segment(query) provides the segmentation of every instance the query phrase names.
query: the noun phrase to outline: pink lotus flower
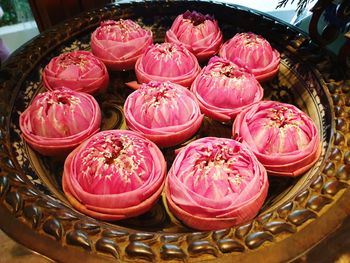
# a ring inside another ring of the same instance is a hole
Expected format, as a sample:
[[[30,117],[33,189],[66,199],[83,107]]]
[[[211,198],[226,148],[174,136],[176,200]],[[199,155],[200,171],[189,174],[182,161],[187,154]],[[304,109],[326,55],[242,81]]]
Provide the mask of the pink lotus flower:
[[[276,75],[279,69],[280,55],[278,51],[272,48],[268,41],[262,37],[258,35],[251,33],[239,33],[229,40],[223,44],[219,51],[219,55],[224,58],[230,60],[238,65],[247,69],[252,72],[258,81],[265,81],[271,78]]]
[[[32,103],[20,116],[19,124],[25,141],[35,150],[44,155],[50,156],[63,155],[67,154],[87,138],[99,131],[101,120],[101,112],[98,103],[91,95],[63,88],[49,92],[41,93],[34,99]]]
[[[281,176],[296,176],[301,174],[308,170],[318,159],[321,151],[320,138],[316,127],[311,118],[293,105],[272,101],[262,101],[242,111],[236,118],[233,125],[233,136],[240,136],[256,155],[258,159],[265,167],[269,174]]]
[[[166,42],[169,42],[178,44],[182,44],[191,52],[196,56],[199,61],[202,61],[208,59],[218,52],[223,40],[222,34],[216,20],[210,16],[195,12],[186,11],[185,13],[178,16],[173,23],[171,29],[166,32]]]
[[[124,112],[127,124],[130,129],[138,132],[154,142],[161,147],[166,147],[175,145],[185,141],[191,137],[199,128],[202,122],[203,118],[197,101],[193,94],[187,89],[179,85],[168,82],[150,82],[147,84],[142,84],[141,88],[129,95],[124,104]]]
[[[65,161],[62,182],[64,193],[74,208],[88,215],[98,219],[107,220],[118,220],[136,216],[148,211],[157,200],[161,193],[166,173],[166,165],[165,160],[161,152],[154,143],[139,135],[131,131],[121,130],[110,130],[98,133],[83,143],[70,154]]]
[[[244,145],[236,141],[224,138],[207,137],[195,141],[183,148],[176,157],[171,168],[168,173],[165,185],[165,192],[168,206],[171,212],[184,223],[190,227],[201,230],[212,230],[226,228],[249,221],[257,214],[263,203],[266,197],[268,188],[268,182],[266,170],[257,160],[254,154]]]
[[[149,45],[153,44],[152,33],[150,30],[146,30],[136,23],[129,19],[125,20],[121,19],[117,21],[109,20],[101,23],[101,25],[91,34],[91,48],[94,55],[101,59],[110,70],[128,70],[133,69],[136,61]]]
[[[137,61],[135,66],[135,70],[137,78],[140,83],[147,83],[152,80],[164,82],[169,81],[176,83],[185,87],[190,87],[191,84],[200,71],[200,67],[195,56],[187,50],[184,46],[172,43],[163,43],[161,44],[157,44],[150,46],[147,50]]]
[[[207,66],[203,68],[201,72],[192,84],[191,89],[198,100],[202,112],[206,115],[218,121],[226,122],[232,119],[241,111],[255,102],[260,101],[263,96],[263,89],[254,76],[230,61],[217,57],[213,57]]]
[[[107,87],[109,82],[109,78],[107,70],[104,64],[90,52],[84,51],[72,51],[74,52],[65,53],[53,58],[44,69],[42,74],[42,78],[46,88],[49,90],[54,90],[63,87],[68,87],[73,90],[94,94],[104,91]]]

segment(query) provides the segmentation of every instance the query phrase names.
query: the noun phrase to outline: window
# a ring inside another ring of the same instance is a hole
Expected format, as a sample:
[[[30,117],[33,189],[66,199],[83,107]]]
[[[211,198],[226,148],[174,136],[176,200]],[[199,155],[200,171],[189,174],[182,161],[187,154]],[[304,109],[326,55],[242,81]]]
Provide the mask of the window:
[[[0,6],[3,12],[3,13],[0,19],[0,44],[2,55],[5,52],[12,52],[18,48],[23,44],[35,36],[39,33],[37,26],[35,22],[29,5],[28,0],[0,0]],[[3,61],[6,56],[2,56]]]

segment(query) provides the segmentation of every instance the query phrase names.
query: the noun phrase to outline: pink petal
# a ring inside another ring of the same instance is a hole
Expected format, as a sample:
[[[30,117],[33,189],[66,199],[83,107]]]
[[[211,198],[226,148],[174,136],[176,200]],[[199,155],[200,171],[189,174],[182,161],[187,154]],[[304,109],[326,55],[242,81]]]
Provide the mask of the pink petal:
[[[266,170],[257,160],[253,153],[243,145],[236,141],[222,138],[207,137],[195,141],[182,148],[176,157],[170,170],[165,185],[165,192],[167,200],[167,204],[171,212],[188,226],[202,230],[210,230],[233,226],[250,220],[256,215],[266,198],[268,185]]]
[[[191,92],[182,86],[169,82],[156,82],[154,81],[147,84],[142,84],[138,90],[129,95],[124,105],[124,111],[127,124],[130,129],[139,132],[162,147],[166,147],[178,144],[190,138],[200,127],[203,117],[200,112],[199,106],[195,98]]]
[[[166,33],[166,42],[178,44],[182,43],[183,45],[197,57],[199,61],[203,61],[209,59],[213,55],[217,53],[222,43],[222,34],[219,28],[217,21],[202,14],[194,12],[188,16],[183,14],[178,16],[173,23],[170,29]],[[200,22],[197,18],[202,17]]]
[[[238,33],[232,38],[226,42],[222,45],[219,52],[220,56],[233,62],[236,63],[242,67],[249,69],[253,73],[257,80],[262,82],[267,80],[273,77],[278,72],[280,59],[280,55],[277,50],[273,50],[269,43],[265,39],[258,35],[251,33]]]
[[[232,119],[241,111],[256,102],[261,100],[263,96],[263,90],[260,84],[255,79],[253,75],[240,69],[236,64],[224,59],[215,58],[211,60],[207,66],[203,68],[201,72],[192,84],[191,89],[199,101],[202,112],[213,119],[220,121],[228,121]]]
[[[52,59],[44,69],[42,77],[45,87],[49,90],[54,90],[63,87],[67,87],[76,91],[83,91],[91,94],[95,94],[104,91],[107,87],[109,82],[109,78],[107,70],[104,64],[90,52],[84,51],[76,51],[72,52],[66,53]]]
[[[288,176],[296,176],[306,171],[320,157],[320,138],[316,127],[311,118],[294,106],[292,105],[271,101],[262,101],[255,104],[251,107],[241,112],[234,121],[232,133],[241,137],[244,141],[254,152],[259,160],[265,167],[270,174]]]
[[[72,91],[68,89],[60,89],[50,92],[46,92],[38,95],[31,104],[20,116],[20,127],[24,138],[30,146],[42,154],[50,156],[61,155],[67,154],[75,147],[83,141],[99,130],[101,119],[101,111],[95,99],[89,94]]]
[[[137,78],[140,83],[147,83],[152,80],[164,82],[165,81],[169,81],[187,87],[189,87],[199,72],[200,68],[197,60],[194,55],[187,50],[184,46],[171,43],[155,44],[148,48],[144,54],[138,59],[135,65],[135,70]]]
[[[130,20],[125,20],[121,19],[117,21],[110,21],[113,23],[106,23],[102,22],[100,27],[99,27],[92,33],[91,40],[91,44],[92,52],[105,63],[108,68],[112,70],[128,70],[133,68],[136,61],[152,42],[152,32],[142,28],[136,23]]]
[[[64,172],[62,182],[64,191],[72,205],[77,209],[85,213],[94,217],[106,220],[117,220],[139,215],[149,210],[156,201],[161,193],[166,170],[166,164],[163,156],[158,148],[151,142],[139,135],[129,131],[114,130],[101,132],[92,137],[77,148],[67,157],[64,168]],[[109,158],[114,158],[109,162]]]

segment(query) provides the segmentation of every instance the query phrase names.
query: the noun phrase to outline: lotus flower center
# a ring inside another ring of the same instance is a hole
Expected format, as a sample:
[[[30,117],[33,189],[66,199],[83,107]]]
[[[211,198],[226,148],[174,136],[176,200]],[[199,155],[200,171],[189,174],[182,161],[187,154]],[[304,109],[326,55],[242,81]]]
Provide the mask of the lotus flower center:
[[[62,92],[52,92],[50,95],[45,97],[41,103],[42,107],[45,107],[46,113],[52,105],[56,104],[61,105],[65,105],[69,106],[76,105],[80,103],[80,99],[74,96],[67,94],[62,94]]]
[[[221,77],[235,79],[240,79],[245,78],[245,74],[235,66],[229,64],[222,66],[220,63],[219,67],[215,67],[210,70],[210,76],[215,77]]]
[[[158,54],[162,57],[172,58],[173,54],[177,52],[177,48],[170,44],[165,44],[161,45],[157,45],[157,48]]]
[[[223,67],[221,71],[220,70],[220,74],[229,78],[242,78],[244,76],[243,72],[239,71],[236,67],[229,65],[231,66],[227,66]]]
[[[76,56],[72,54],[68,53],[60,57],[60,60],[58,64],[62,71],[73,65],[79,67],[79,69],[83,72],[89,69],[92,65],[89,58],[86,55],[82,54],[78,55],[80,56]]]
[[[68,98],[64,97],[60,97],[57,99],[57,103],[60,104],[65,104],[63,105],[67,104],[70,105],[70,100]]]
[[[265,40],[259,36],[252,34],[245,34],[244,37],[243,43],[242,43],[244,46],[257,47],[261,45],[265,42]]]
[[[239,153],[235,152],[233,148],[222,144],[211,145],[206,148],[203,148],[197,155],[197,159],[194,164],[195,168],[194,170],[199,172],[197,180],[199,180],[201,176],[207,177],[210,176],[214,180],[223,180],[227,175],[227,180],[237,186],[241,184],[243,179],[239,172],[235,166],[239,157]]]
[[[101,23],[101,26],[100,31],[98,35],[99,39],[103,39],[117,41],[128,41],[134,38],[136,36],[132,36],[131,33],[139,31],[141,28],[138,24],[127,20],[119,19],[121,20],[115,21],[108,21]],[[102,32],[104,36],[99,35],[101,34]]]
[[[186,11],[183,15],[183,18],[189,20],[194,26],[198,26],[202,24],[207,20],[211,20],[212,22],[213,18],[212,17],[208,15],[204,15],[195,11],[191,12],[190,11]]]
[[[277,127],[281,129],[284,129],[293,126],[299,127],[299,126],[304,124],[305,123],[301,120],[300,116],[296,115],[292,110],[285,107],[281,107],[283,108],[276,109],[272,109],[271,111],[272,113],[270,117],[271,123],[270,121],[270,126]]]
[[[144,169],[141,164],[144,162],[144,158],[136,153],[142,152],[142,145],[139,145],[137,138],[131,138],[126,135],[122,135],[118,138],[112,135],[106,135],[102,138],[97,138],[91,147],[87,147],[82,154],[84,157],[82,163],[84,167],[82,167],[82,173],[86,176],[91,175],[100,179],[104,178],[108,180],[111,180],[113,176],[118,176],[126,183],[131,183],[130,177],[136,175],[141,178],[145,173]]]
[[[120,141],[116,141],[114,145],[115,145],[114,150],[113,148],[111,152],[109,151],[104,152],[103,155],[105,159],[105,163],[107,163],[109,165],[114,163],[114,162],[118,157],[121,152],[121,151],[123,147],[122,143]]]
[[[150,106],[154,106],[154,107],[158,106],[163,103],[167,103],[167,101],[171,98],[175,97],[175,91],[170,89],[165,85],[167,84],[163,83],[157,87],[148,87],[143,93],[144,98],[145,96],[145,100]]]
[[[154,100],[156,103],[162,101],[160,100],[164,100],[167,96],[166,91],[164,88],[163,90],[157,91],[156,92],[153,96],[154,96]]]

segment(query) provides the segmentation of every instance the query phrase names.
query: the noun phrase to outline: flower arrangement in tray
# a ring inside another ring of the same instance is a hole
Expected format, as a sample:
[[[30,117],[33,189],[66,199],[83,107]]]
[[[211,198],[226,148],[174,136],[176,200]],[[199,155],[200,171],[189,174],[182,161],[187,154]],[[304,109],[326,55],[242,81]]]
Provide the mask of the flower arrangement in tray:
[[[38,95],[31,104],[20,116],[20,127],[25,141],[35,150],[44,155],[65,157],[62,187],[68,200],[74,208],[87,215],[103,220],[112,221],[139,216],[152,208],[162,195],[164,206],[168,213],[189,227],[201,230],[212,230],[235,226],[253,219],[259,212],[268,194],[269,178],[273,176],[288,177],[300,176],[314,165],[320,155],[320,137],[316,126],[311,118],[295,106],[281,102],[264,100],[264,83],[278,79],[281,54],[263,37],[251,32],[239,32],[225,42],[218,22],[214,17],[194,11],[188,11],[178,15],[165,35],[164,43],[153,43],[154,32],[131,20],[103,21],[91,36],[91,51],[76,51],[62,54],[52,59],[43,71],[42,80],[48,91]],[[119,71],[129,71],[135,78],[121,88],[128,89],[130,94],[124,102],[124,115],[128,130],[107,130],[99,132],[102,118],[99,99],[107,89],[115,88],[109,81],[109,75]],[[200,130],[207,119],[220,123],[232,130],[230,138],[210,136],[204,137]],[[164,152],[175,152],[175,159],[165,159]]]

